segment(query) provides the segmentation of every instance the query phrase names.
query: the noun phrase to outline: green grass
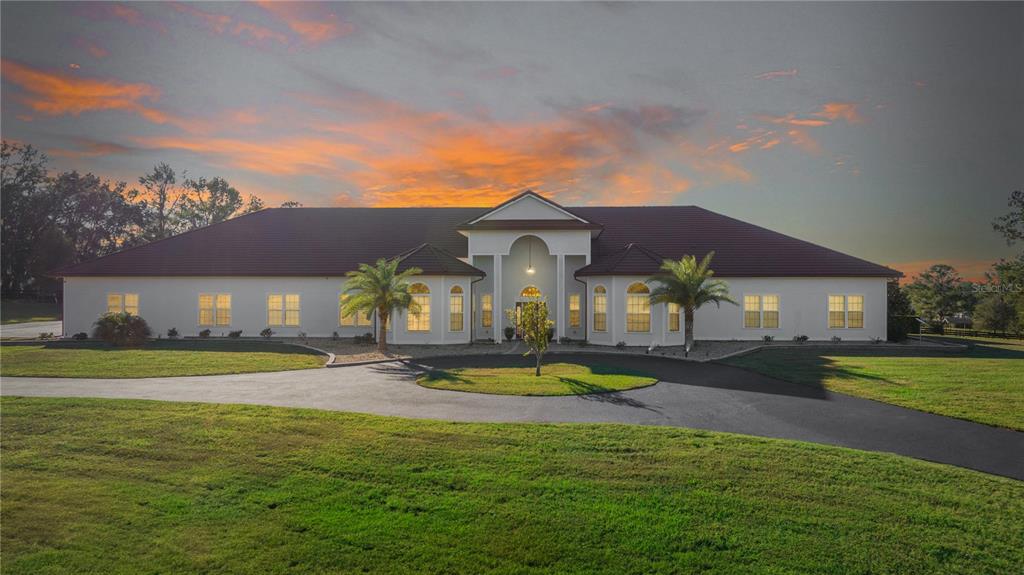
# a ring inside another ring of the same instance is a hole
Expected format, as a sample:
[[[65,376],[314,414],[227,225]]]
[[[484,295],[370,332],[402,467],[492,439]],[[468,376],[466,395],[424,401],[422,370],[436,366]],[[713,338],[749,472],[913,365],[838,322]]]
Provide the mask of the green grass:
[[[542,396],[571,395],[617,391],[652,385],[658,381],[654,378],[643,374],[608,366],[589,366],[567,363],[542,364],[541,376],[535,376],[535,367],[460,368],[430,371],[420,376],[417,381],[419,385],[429,388],[504,395],[538,395]]]
[[[22,300],[6,300],[0,300],[0,325],[42,321],[55,321],[60,319],[60,305],[56,303],[51,303]]]
[[[265,407],[110,400],[2,398],[3,424],[0,539],[5,573],[271,572],[458,573],[1020,573],[1024,563],[1024,482],[901,457],[804,443],[682,429],[616,425],[462,424]]]
[[[1024,431],[1024,344],[1013,340],[957,340],[972,345],[968,351],[960,353],[937,351],[932,352],[903,348],[886,348],[875,351],[848,351],[817,348],[764,350],[749,355],[728,359],[725,363],[797,383],[824,387],[831,390],[920,410]]]
[[[104,378],[127,378],[223,374],[289,370],[321,367],[326,357],[304,348],[284,344],[238,341],[153,341],[140,348],[115,348],[92,342],[11,343],[0,345],[0,376]]]

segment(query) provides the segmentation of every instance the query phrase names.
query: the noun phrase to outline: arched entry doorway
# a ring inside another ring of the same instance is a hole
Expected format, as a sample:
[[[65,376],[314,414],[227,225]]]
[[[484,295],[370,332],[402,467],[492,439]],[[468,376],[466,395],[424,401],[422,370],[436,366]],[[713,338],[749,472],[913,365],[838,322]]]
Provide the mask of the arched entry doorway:
[[[515,322],[515,339],[521,339],[523,335],[521,322],[523,305],[529,301],[541,298],[543,294],[540,289],[533,285],[526,285],[520,292],[516,300],[514,316]]]

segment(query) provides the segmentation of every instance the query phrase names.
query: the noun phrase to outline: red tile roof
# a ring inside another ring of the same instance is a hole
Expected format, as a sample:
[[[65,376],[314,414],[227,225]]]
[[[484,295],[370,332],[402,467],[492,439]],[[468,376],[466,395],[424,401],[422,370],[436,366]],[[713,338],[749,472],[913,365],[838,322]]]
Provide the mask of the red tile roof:
[[[416,256],[434,260],[426,274],[450,269],[436,250],[457,258],[467,256],[467,238],[457,231],[459,225],[489,212],[494,208],[272,208],[59,270],[56,276],[337,276],[383,257],[396,257],[430,243],[429,255]],[[657,261],[640,253],[677,259],[688,253],[700,257],[713,249],[716,253],[712,266],[718,276],[897,276],[894,270],[690,205],[653,207],[581,207],[571,209],[577,216],[604,227],[600,235],[592,241],[592,263],[579,274],[624,274],[646,275],[658,272]],[[629,244],[637,244],[633,254],[623,254]]]

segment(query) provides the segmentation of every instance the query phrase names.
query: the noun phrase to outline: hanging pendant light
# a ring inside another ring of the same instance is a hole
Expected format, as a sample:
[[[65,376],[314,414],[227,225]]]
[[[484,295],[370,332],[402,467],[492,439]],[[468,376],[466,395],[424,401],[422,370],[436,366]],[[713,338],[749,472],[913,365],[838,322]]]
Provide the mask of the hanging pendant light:
[[[532,264],[532,240],[527,240],[529,241],[528,246],[528,267],[526,271],[527,275],[532,275],[536,272]]]

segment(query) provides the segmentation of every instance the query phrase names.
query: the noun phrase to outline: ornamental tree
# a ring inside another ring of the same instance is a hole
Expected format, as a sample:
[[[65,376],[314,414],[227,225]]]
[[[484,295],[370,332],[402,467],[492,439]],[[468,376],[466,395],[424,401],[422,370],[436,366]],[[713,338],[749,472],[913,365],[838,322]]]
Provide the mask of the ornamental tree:
[[[511,323],[518,324],[524,341],[529,349],[523,356],[532,354],[536,356],[535,376],[541,376],[541,364],[543,355],[549,347],[550,340],[549,333],[554,323],[549,317],[549,312],[547,302],[540,299],[524,302],[520,307],[519,317],[517,318],[515,309],[506,309],[506,315]]]

